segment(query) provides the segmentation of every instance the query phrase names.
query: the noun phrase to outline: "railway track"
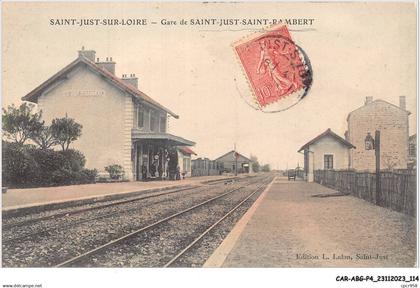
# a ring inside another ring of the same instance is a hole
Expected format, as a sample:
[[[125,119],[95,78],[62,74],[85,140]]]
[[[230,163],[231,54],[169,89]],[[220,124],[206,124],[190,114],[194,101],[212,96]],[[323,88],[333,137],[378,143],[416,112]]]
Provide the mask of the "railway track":
[[[45,216],[38,217],[14,223],[7,223],[2,225],[2,229],[3,231],[11,228],[15,228],[32,224],[42,221],[50,220],[55,219],[61,217],[66,217],[78,214],[89,211],[97,210],[105,208],[134,202],[155,197],[172,194],[174,193],[191,190],[200,187],[198,186],[193,186],[189,187],[183,188],[150,194],[143,195],[136,197],[124,200],[110,201],[110,203],[99,205],[82,208],[76,209],[69,211],[61,212]]]
[[[8,225],[7,224],[2,226],[3,233],[11,229],[29,225],[36,224],[43,221],[54,220],[60,218],[67,217],[80,214],[86,212],[127,204],[161,196],[187,191],[198,188],[198,186],[191,187],[153,194],[151,195],[145,195],[126,200],[122,200],[97,206],[78,209],[41,217],[35,219],[31,219],[16,223],[17,224],[12,223]],[[49,228],[40,230],[36,232],[28,233],[11,238],[6,238],[1,241],[5,244],[12,242],[24,240],[24,239],[41,235],[46,235],[51,232],[66,228],[101,219],[122,213],[126,213],[131,212],[136,210],[136,208],[126,209],[124,212],[119,211],[108,213],[106,213],[92,217],[90,217],[62,225],[58,228]]]
[[[241,206],[253,196],[261,190],[264,186],[265,188],[266,184],[262,185],[252,192],[235,206],[231,209],[225,214],[216,221],[203,232],[199,235],[192,241],[182,250],[177,254],[163,266],[165,268],[173,266],[175,263],[189,251],[202,239],[207,235],[214,229],[223,221],[233,213],[238,210]]]
[[[5,230],[18,227],[27,225],[41,221],[58,218],[60,217],[74,215],[88,211],[96,210],[104,208],[133,202],[159,196],[195,189],[204,185],[211,185],[226,184],[246,180],[256,176],[250,176],[242,178],[229,178],[212,180],[202,183],[203,185],[197,185],[186,187],[171,189],[161,192],[152,192],[133,197],[129,197],[121,200],[99,200],[95,202],[88,207],[77,209],[68,210],[72,208],[83,205],[76,205],[72,207],[65,209],[56,209],[59,210],[65,210],[65,211],[56,213],[54,214],[27,219],[22,221],[6,223],[8,218],[21,218],[19,217],[8,217],[3,214],[3,220],[2,229]],[[99,204],[104,202],[108,202],[105,204]],[[139,193],[138,191],[133,193]]]
[[[248,180],[257,176],[253,175],[251,176],[247,176],[241,179],[235,178],[235,177],[224,179],[211,180],[206,182],[204,182],[208,185],[216,185],[221,183],[228,184],[239,181],[240,180],[244,180],[242,179]]]
[[[55,267],[72,267],[86,260],[88,260],[93,256],[113,247],[134,237],[149,230],[159,228],[162,224],[182,215],[209,204],[215,201],[238,191],[246,187],[245,185],[231,190],[222,194],[197,204],[181,211],[168,216],[153,223],[104,244],[56,265]],[[186,247],[179,252],[169,261],[162,267],[170,267],[188,251],[200,240],[204,237],[218,225],[244,204],[248,200],[268,184],[263,181],[264,183],[250,193],[220,218],[209,226],[206,230],[193,239]]]
[[[111,207],[116,207],[122,205],[133,203],[149,199],[192,190],[199,189],[199,191],[194,191],[194,193],[200,193],[200,189],[208,189],[206,186],[192,186],[190,187],[182,188],[161,192],[143,195],[127,199],[112,201],[108,201],[108,203],[71,210],[26,220],[14,223],[2,224],[3,235],[7,234],[8,230],[39,223],[43,221],[56,220],[61,218],[65,218],[91,211],[99,210]],[[91,217],[84,218],[64,224],[60,225],[60,227],[41,229],[35,232],[26,233],[24,234],[9,238],[3,237],[2,242],[6,244],[17,241],[21,241],[25,239],[43,235],[49,235],[49,233],[82,224],[124,213],[128,213],[137,210],[137,208],[132,208],[122,211],[118,211],[107,213],[105,213]],[[229,181],[223,179],[221,180],[217,180],[219,184],[223,183],[224,184],[228,183]],[[242,179],[238,179],[234,182],[238,182],[248,180],[246,177]],[[210,189],[216,189],[214,186]]]

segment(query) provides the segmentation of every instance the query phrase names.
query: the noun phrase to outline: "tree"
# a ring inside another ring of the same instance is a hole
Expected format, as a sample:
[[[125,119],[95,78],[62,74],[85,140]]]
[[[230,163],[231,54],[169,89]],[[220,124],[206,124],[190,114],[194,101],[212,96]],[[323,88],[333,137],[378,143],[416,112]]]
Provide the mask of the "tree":
[[[256,156],[252,155],[250,155],[250,159],[252,162],[252,171],[255,172],[255,173],[260,171],[260,165],[258,161],[258,158]]]
[[[31,139],[43,150],[49,149],[50,147],[55,145],[58,143],[52,132],[52,130],[50,126],[42,126],[41,128],[36,131],[31,135]]]
[[[34,104],[23,103],[17,108],[13,104],[8,106],[7,110],[3,108],[2,120],[3,124],[2,128],[3,130],[3,134],[5,138],[20,145],[22,145],[36,133],[42,128],[43,124],[41,120],[42,113],[33,112]]]
[[[53,119],[51,126],[51,131],[52,135],[55,139],[57,144],[61,146],[63,151],[66,151],[71,143],[78,139],[81,135],[82,126],[73,119],[67,117],[67,114],[66,117]]]

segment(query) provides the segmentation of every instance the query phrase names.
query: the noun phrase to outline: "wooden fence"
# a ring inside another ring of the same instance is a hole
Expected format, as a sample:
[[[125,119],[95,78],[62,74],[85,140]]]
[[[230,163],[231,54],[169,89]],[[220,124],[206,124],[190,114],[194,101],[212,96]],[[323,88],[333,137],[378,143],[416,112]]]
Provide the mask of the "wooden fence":
[[[351,171],[344,170],[340,171],[330,170],[317,170],[314,174],[314,180],[315,182],[334,189],[346,194],[350,194],[354,196],[384,207],[411,215],[416,217],[416,176],[415,171],[411,170],[385,171],[381,171],[381,190],[379,196],[376,191],[376,173]]]
[[[192,177],[203,176],[207,176],[220,175],[223,171],[223,163],[218,162],[213,160],[213,161],[207,158],[201,159],[203,158],[197,158],[199,159],[192,160]]]

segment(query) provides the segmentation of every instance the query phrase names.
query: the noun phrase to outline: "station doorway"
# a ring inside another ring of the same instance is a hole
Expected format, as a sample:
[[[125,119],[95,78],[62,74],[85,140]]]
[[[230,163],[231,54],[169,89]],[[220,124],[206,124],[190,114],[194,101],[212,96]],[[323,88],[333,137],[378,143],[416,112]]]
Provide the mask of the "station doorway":
[[[164,180],[168,179],[175,180],[178,167],[178,156],[176,146],[168,146],[162,141],[142,141],[134,144],[135,146],[135,171],[136,181],[143,181]]]

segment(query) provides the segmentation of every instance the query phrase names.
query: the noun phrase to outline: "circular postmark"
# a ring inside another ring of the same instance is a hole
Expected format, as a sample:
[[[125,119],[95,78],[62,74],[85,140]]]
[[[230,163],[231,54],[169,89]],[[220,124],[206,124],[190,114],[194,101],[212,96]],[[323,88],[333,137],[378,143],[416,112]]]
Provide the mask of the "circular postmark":
[[[237,89],[242,98],[253,108],[267,113],[271,113],[283,111],[295,105],[309,93],[313,80],[313,71],[309,58],[303,49],[295,43],[292,40],[286,26],[281,26],[280,28],[268,31],[261,35],[250,40],[240,42],[234,46],[248,80],[252,93],[245,92],[245,87],[241,86],[237,83]]]

